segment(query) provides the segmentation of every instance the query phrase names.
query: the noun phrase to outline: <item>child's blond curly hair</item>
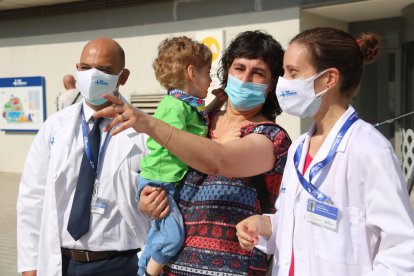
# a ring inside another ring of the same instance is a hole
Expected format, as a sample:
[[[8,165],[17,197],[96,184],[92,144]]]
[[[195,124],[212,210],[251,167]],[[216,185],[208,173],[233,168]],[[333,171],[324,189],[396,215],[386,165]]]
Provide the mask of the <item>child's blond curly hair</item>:
[[[212,59],[212,54],[209,48],[203,44],[193,40],[185,36],[180,37],[176,37],[168,38],[161,42],[158,49],[158,56],[153,63],[156,78],[160,83],[164,87],[168,90],[176,88],[181,90],[184,85],[185,79],[184,75],[189,65],[193,65],[197,70],[211,63]]]

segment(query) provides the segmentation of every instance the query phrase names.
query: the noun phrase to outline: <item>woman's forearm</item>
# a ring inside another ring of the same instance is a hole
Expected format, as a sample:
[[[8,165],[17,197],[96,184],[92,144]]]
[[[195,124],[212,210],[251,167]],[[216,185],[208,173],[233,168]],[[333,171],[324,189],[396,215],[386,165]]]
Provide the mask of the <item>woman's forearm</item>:
[[[198,136],[175,128],[164,122],[151,116],[132,106],[122,102],[119,98],[109,95],[103,96],[115,104],[93,114],[96,118],[101,117],[114,118],[104,129],[104,131],[111,131],[111,135],[115,135],[130,127],[134,128],[137,132],[146,133],[162,146],[166,148],[179,158],[183,162],[200,171],[209,174],[215,174],[219,173],[220,164],[220,160],[222,156],[223,146],[205,137]]]
[[[222,144],[215,142],[210,139],[192,134],[185,131],[174,128],[166,123],[153,117],[130,105],[124,103],[119,99],[111,95],[103,96],[114,103],[114,104],[99,111],[94,114],[95,117],[109,117],[114,119],[104,128],[105,132],[114,127],[110,134],[115,135],[128,128],[132,127],[138,132],[146,133],[162,146],[166,148],[176,156],[183,162],[196,169],[204,173],[214,175],[220,175],[230,177],[246,177],[256,175],[268,171],[273,167],[275,159],[273,152],[273,142],[263,135],[254,134]]]
[[[219,175],[229,177],[249,177],[263,173],[272,169],[275,161],[273,142],[264,135],[256,134],[252,134],[239,139],[233,140],[223,144],[214,141],[205,137],[198,136],[175,128],[157,119],[150,117],[148,120],[146,133],[162,146],[166,148],[182,161],[191,167],[204,173],[211,175]]]
[[[207,138],[192,134],[175,128],[162,121],[152,117],[146,118],[148,127],[145,130],[146,133],[162,146],[166,148],[182,161],[192,167],[204,173],[214,175],[220,173],[219,165],[222,158],[222,154],[225,150],[222,144],[217,143]]]

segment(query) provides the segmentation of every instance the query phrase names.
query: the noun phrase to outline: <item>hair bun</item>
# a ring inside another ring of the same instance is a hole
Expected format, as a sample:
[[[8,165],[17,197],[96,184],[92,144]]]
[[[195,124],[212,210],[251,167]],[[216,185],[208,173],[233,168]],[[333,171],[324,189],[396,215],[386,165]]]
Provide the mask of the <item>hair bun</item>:
[[[370,33],[363,33],[356,41],[358,45],[363,56],[364,64],[368,64],[374,61],[378,58],[379,54],[379,50],[381,43],[380,39],[375,35]]]

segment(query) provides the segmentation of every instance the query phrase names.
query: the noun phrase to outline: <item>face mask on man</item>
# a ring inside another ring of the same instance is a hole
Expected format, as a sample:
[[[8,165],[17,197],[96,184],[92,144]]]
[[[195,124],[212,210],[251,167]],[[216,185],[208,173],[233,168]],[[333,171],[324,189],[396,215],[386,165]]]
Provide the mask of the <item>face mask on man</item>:
[[[314,80],[316,79],[326,72],[327,70],[321,72],[310,77],[306,79],[295,79],[289,80],[279,76],[278,82],[276,88],[276,94],[279,104],[283,111],[291,115],[301,117],[301,118],[308,117],[312,117],[316,114],[320,107],[322,97],[329,89],[325,89],[317,94],[315,94],[314,88]]]
[[[90,68],[92,69],[77,72],[76,88],[79,90],[86,101],[95,106],[101,105],[105,103],[106,99],[102,98],[102,95],[106,93],[113,93],[118,89],[117,85],[119,77],[123,71],[122,70],[116,75],[107,74],[94,68]]]
[[[253,109],[265,102],[265,98],[266,90],[269,84],[261,84],[249,82],[244,82],[233,76],[229,75],[228,77],[227,84],[225,91],[227,94],[232,106],[239,111],[248,111]]]

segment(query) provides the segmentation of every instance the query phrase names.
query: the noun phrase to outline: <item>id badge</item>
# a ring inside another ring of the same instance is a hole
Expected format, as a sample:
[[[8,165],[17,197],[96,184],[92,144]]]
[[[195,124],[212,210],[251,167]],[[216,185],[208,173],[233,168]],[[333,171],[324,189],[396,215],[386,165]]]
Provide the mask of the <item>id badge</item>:
[[[313,199],[309,199],[307,205],[306,219],[310,222],[314,224],[322,226],[332,230],[337,230],[338,214],[339,209],[333,205],[317,201]]]
[[[98,193],[99,183],[96,179],[95,181],[95,184],[91,202],[91,212],[94,213],[102,215],[104,214],[105,210],[108,205],[108,200],[98,197]]]
[[[108,204],[108,201],[104,199],[99,197],[95,194],[92,197],[91,207],[91,211],[92,213],[96,213],[98,214],[103,215]]]

